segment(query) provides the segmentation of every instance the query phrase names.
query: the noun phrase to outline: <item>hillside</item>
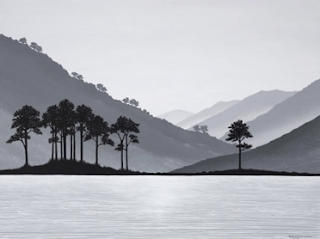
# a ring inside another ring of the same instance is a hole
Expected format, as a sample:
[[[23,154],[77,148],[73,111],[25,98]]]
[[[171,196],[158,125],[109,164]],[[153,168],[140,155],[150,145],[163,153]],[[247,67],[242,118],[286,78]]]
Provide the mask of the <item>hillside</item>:
[[[318,116],[320,113],[320,93],[320,80],[317,80],[297,93],[293,96],[275,106],[275,107],[268,112],[256,118],[255,120],[247,122],[250,128],[250,132],[254,135],[253,139],[249,141],[256,146],[262,145],[267,143],[274,139],[279,137],[285,134]]]
[[[181,110],[174,110],[167,113],[157,116],[158,118],[168,120],[166,121],[173,123],[171,124],[176,124],[181,121],[195,114],[187,111]]]
[[[291,172],[293,171],[297,172],[318,173],[320,172],[320,116],[287,134],[267,144],[242,154],[242,167],[245,169],[254,169]],[[236,169],[238,166],[238,154],[233,154],[215,158],[211,158],[189,166],[172,171],[176,173],[192,173],[206,171],[211,171],[232,169]]]
[[[216,137],[221,137],[228,131],[228,127],[233,122],[241,118],[244,121],[250,121],[272,109],[275,105],[281,102],[294,95],[296,92],[287,92],[276,90],[271,91],[261,91],[257,93],[247,97],[231,107],[222,112],[207,119],[198,124],[207,125],[209,129],[209,134]],[[262,124],[261,127],[265,127]]]
[[[96,89],[94,85],[71,77],[63,67],[44,54],[38,53],[28,47],[0,34],[0,133],[0,169],[21,167],[24,162],[24,153],[22,145],[18,142],[10,145],[5,143],[15,131],[10,129],[13,112],[25,105],[31,105],[41,112],[45,111],[48,106],[55,104],[66,98],[76,105],[84,104],[91,107],[94,113],[100,115],[111,124],[121,115],[125,115],[140,124],[139,145],[131,145],[129,157],[130,169],[151,172],[163,172],[194,163],[202,159],[235,152],[233,147],[215,138],[197,133],[186,131],[163,120],[153,117],[147,112],[135,107],[127,105]],[[50,145],[48,144],[49,130],[43,130],[44,135],[31,135],[29,146],[30,165],[46,163],[50,156]],[[108,145],[100,148],[99,159],[102,166],[120,167],[120,154]],[[84,158],[88,162],[93,162],[94,152],[92,142],[85,142]]]
[[[197,113],[186,118],[178,123],[177,122],[177,126],[179,126],[185,129],[187,129],[221,112],[222,112],[227,109],[239,102],[240,101],[234,100],[233,101],[223,102],[219,102],[215,104],[209,108],[207,108]]]

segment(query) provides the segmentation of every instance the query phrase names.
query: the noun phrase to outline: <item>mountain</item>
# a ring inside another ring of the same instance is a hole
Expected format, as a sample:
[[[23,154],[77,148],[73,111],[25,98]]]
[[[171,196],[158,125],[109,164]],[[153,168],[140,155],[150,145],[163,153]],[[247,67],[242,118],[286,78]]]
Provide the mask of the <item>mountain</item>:
[[[42,113],[50,106],[56,104],[67,98],[76,105],[84,104],[91,107],[94,113],[100,115],[110,124],[114,123],[119,116],[123,115],[140,124],[139,144],[131,145],[129,155],[129,168],[133,170],[151,172],[164,172],[196,162],[202,159],[235,152],[233,147],[215,138],[198,133],[186,131],[163,120],[153,117],[147,112],[114,99],[106,93],[98,91],[94,85],[71,77],[65,69],[46,55],[33,50],[28,46],[5,36],[0,35],[0,145],[0,168],[3,169],[23,166],[24,162],[24,151],[21,143],[17,142],[10,144],[5,143],[15,131],[10,129],[12,121],[13,113],[24,105],[31,105]],[[51,154],[51,147],[48,143],[49,129],[42,129],[43,135],[32,135],[29,144],[29,156],[31,165],[42,164],[48,161]],[[109,166],[118,169],[120,165],[120,154],[109,146],[101,146],[99,152],[99,160],[102,166]],[[90,163],[94,162],[94,151],[93,142],[89,141],[84,143],[84,159]],[[79,157],[79,135],[77,135],[77,154]],[[117,144],[117,139],[114,135],[114,140]]]
[[[177,126],[179,126],[182,128],[187,129],[221,112],[229,108],[239,102],[240,101],[234,100],[233,101],[221,102],[219,102],[213,105],[212,107],[208,108],[205,109],[197,113],[186,118],[178,123],[177,122]]]
[[[242,158],[242,168],[247,169],[254,169],[278,171],[296,172],[319,173],[320,169],[320,115],[318,117],[285,135],[267,144],[243,153]],[[208,159],[192,165],[172,171],[179,173],[192,173],[206,171],[213,171],[230,169],[234,169],[238,167],[238,154],[232,154]]]
[[[244,122],[255,119],[258,116],[267,112],[271,109],[277,104],[281,102],[294,95],[296,92],[286,92],[278,90],[274,90],[272,91],[261,91],[257,93],[247,97],[224,111],[205,120],[199,123],[201,125],[207,125],[209,130],[209,134],[216,137],[221,137],[228,131],[228,127],[232,124],[231,123],[241,118]]]
[[[171,124],[176,124],[182,120],[192,115],[194,115],[195,114],[187,111],[181,110],[174,110],[169,112],[158,116],[158,118],[168,120],[166,121],[173,123]]]
[[[267,143],[274,139],[279,137],[285,134],[318,116],[320,113],[320,78],[297,93],[293,96],[282,102],[278,104],[274,107],[268,112],[258,117],[254,120],[247,122],[249,126],[250,131],[255,137],[248,141],[255,146],[263,145]]]

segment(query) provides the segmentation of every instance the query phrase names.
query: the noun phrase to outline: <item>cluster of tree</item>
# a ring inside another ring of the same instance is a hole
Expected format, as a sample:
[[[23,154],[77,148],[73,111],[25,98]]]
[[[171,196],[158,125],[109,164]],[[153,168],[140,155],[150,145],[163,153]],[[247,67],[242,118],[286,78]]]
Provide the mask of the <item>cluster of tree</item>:
[[[71,74],[73,77],[74,78],[78,80],[84,81],[83,80],[83,76],[82,75],[75,72],[72,72]]]
[[[95,163],[98,164],[98,150],[101,145],[107,145],[114,146],[114,142],[110,138],[111,133],[118,136],[119,142],[115,149],[121,152],[121,170],[124,170],[123,162],[124,150],[126,153],[126,170],[129,170],[128,165],[128,151],[130,143],[139,143],[137,133],[139,133],[139,125],[129,118],[122,116],[119,117],[116,122],[109,127],[108,123],[100,116],[93,113],[91,108],[83,104],[77,107],[66,98],[57,105],[53,105],[47,108],[40,118],[40,112],[31,106],[25,105],[14,113],[12,127],[16,130],[15,134],[11,136],[7,143],[19,141],[23,144],[25,152],[25,165],[29,166],[28,157],[28,140],[31,139],[30,133],[42,134],[41,127],[50,128],[51,136],[48,141],[51,145],[51,160],[58,160],[58,145],[60,145],[60,159],[67,160],[67,149],[69,148],[69,160],[76,160],[76,134],[79,133],[80,147],[80,161],[83,161],[83,145],[84,141],[93,140],[95,143]],[[66,146],[69,136],[69,147]]]
[[[102,92],[107,92],[107,90],[105,86],[103,84],[99,83],[96,85],[96,87],[97,89]]]
[[[123,103],[131,105],[137,107],[139,106],[139,102],[134,99],[131,99],[131,100],[127,97],[122,100]]]
[[[40,53],[42,53],[42,47],[37,44],[38,43],[32,42],[31,41],[30,48]],[[24,38],[22,38],[18,41],[22,44],[26,44],[27,46],[27,39],[23,37]]]
[[[208,126],[206,125],[194,125],[193,127],[193,131],[200,133],[207,134],[208,132]]]

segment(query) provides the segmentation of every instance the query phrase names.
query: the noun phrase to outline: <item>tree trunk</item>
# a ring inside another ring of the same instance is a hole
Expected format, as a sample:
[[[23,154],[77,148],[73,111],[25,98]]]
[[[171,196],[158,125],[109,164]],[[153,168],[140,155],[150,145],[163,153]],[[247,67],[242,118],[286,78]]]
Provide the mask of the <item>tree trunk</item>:
[[[66,130],[63,134],[63,146],[64,158],[66,161],[67,157],[67,142],[66,144],[67,139]]]
[[[60,157],[61,161],[63,157],[63,141],[62,143],[63,139],[62,134],[60,136]]]
[[[96,150],[95,154],[96,160],[95,164],[98,165],[98,145],[99,147],[98,142],[98,137],[96,137],[96,142],[95,140],[96,146]]]
[[[121,170],[125,169],[123,167],[123,141],[121,141]]]
[[[28,157],[28,143],[27,134],[25,131],[25,157],[26,163],[25,161],[25,166],[29,166]]]
[[[57,142],[58,144],[57,139],[57,134],[55,131],[55,160],[59,159],[58,158],[58,155]]]
[[[126,147],[126,169],[128,172],[128,144]]]
[[[73,158],[73,146],[72,133],[70,133],[70,160],[74,159]]]
[[[76,134],[74,130],[73,137],[73,159],[76,160]]]
[[[241,170],[241,151],[242,153],[241,147],[239,147],[239,170]]]
[[[83,159],[83,129],[81,129],[80,132],[80,160],[82,163]]]
[[[126,171],[128,171],[128,145],[127,141],[128,139],[128,135],[126,135],[125,140],[126,149],[125,147],[126,155]]]
[[[51,141],[52,147],[52,152],[51,159],[54,160],[54,133],[52,130],[52,143]]]

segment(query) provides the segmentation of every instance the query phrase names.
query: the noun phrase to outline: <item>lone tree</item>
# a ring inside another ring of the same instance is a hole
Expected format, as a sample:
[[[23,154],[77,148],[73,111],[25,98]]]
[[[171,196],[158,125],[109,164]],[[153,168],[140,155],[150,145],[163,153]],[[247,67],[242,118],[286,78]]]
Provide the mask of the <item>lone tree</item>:
[[[103,92],[107,92],[107,90],[105,86],[102,84],[100,83],[96,85],[96,87],[99,91]]]
[[[21,44],[27,44],[27,39],[23,37],[24,38],[20,38],[19,41]]]
[[[30,133],[32,132],[36,134],[42,134],[41,130],[40,129],[41,125],[40,112],[32,107],[32,106],[25,105],[20,109],[15,112],[13,116],[14,116],[11,128],[15,128],[16,129],[16,133],[10,137],[10,139],[5,143],[11,143],[17,141],[21,141],[24,147],[25,151],[25,166],[29,166],[28,157],[28,139],[31,139]]]
[[[242,120],[238,120],[238,121],[232,123],[231,126],[227,127],[229,128],[228,138],[226,139],[227,141],[236,142],[238,143],[236,147],[238,147],[239,151],[239,170],[241,170],[241,152],[252,147],[253,146],[242,141],[244,140],[244,139],[253,137],[251,133],[249,131],[249,126],[246,125]]]

